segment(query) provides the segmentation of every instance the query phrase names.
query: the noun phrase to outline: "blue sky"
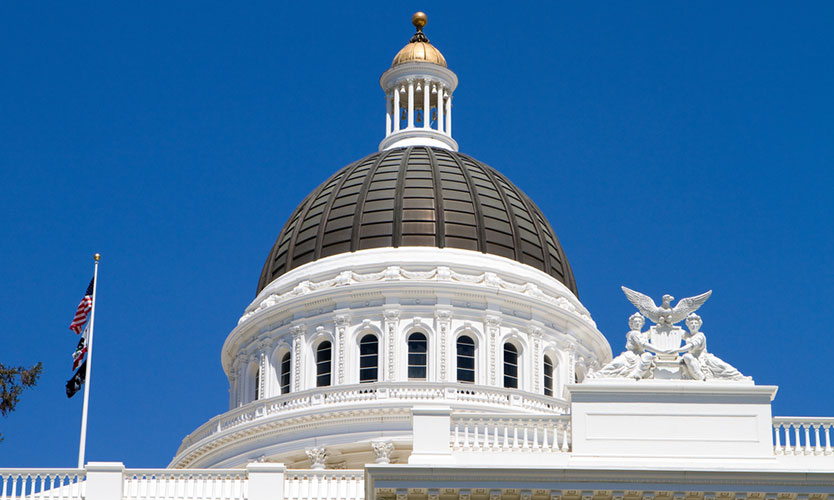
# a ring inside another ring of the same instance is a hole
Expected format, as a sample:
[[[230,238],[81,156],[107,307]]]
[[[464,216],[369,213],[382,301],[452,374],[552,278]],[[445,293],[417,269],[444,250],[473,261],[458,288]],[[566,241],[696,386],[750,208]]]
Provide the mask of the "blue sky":
[[[288,215],[309,191],[343,165],[375,151],[384,131],[384,101],[377,79],[412,34],[410,14],[423,9],[430,16],[426,32],[461,80],[455,95],[454,134],[463,151],[499,169],[538,203],[554,227],[571,261],[582,299],[617,353],[622,349],[631,307],[619,290],[621,284],[650,294],[683,297],[713,289],[713,296],[700,311],[711,350],[763,384],[779,385],[774,414],[834,416],[832,305],[834,301],[834,36],[834,4],[827,2],[628,2],[491,4],[428,2],[416,3],[139,2],[5,3],[0,9],[0,178],[4,191],[0,207],[0,309],[5,330],[0,362],[11,364],[45,363],[39,386],[25,393],[16,412],[0,421],[0,467],[69,467],[76,462],[82,398],[63,395],[76,337],[66,328],[92,273],[92,253],[102,252],[87,460],[118,460],[130,467],[165,467],[185,435],[228,406],[228,386],[220,365],[220,346],[254,295],[262,264]]]

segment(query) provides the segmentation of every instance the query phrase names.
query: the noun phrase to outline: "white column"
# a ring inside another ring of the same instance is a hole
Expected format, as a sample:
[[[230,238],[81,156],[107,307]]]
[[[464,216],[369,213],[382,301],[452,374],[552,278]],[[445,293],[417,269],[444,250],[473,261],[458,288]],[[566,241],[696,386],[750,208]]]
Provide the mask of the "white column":
[[[396,361],[399,339],[397,333],[400,315],[400,311],[397,306],[385,308],[383,311],[384,317],[384,333],[386,337],[383,342],[384,348],[381,352],[387,353],[387,359],[385,360],[384,367],[386,372],[385,377],[381,372],[379,379],[382,381],[393,381],[397,380],[396,368],[398,364]]]
[[[430,80],[426,79],[423,86],[423,129],[429,129],[430,127]]]
[[[393,117],[394,125],[393,132],[399,131],[400,127],[400,95],[399,88],[397,85],[394,89],[394,98]]]
[[[392,128],[392,100],[390,96],[386,94],[386,127],[385,136],[387,137],[391,134]]]
[[[452,97],[451,95],[447,98],[447,102],[446,104],[447,108],[446,113],[446,134],[451,137],[452,133]]]
[[[444,129],[443,125],[444,107],[444,103],[443,94],[444,90],[442,85],[438,85],[437,102],[437,131],[442,133]]]
[[[408,109],[407,128],[414,128],[414,82],[409,80],[408,87]]]

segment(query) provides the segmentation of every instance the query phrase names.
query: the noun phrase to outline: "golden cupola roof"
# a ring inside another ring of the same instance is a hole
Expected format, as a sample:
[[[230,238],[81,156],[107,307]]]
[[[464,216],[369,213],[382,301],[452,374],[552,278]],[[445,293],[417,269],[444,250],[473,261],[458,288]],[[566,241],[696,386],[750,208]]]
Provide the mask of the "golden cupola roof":
[[[447,64],[445,59],[441,52],[429,42],[422,30],[427,22],[427,17],[425,13],[421,12],[416,12],[412,18],[412,24],[416,27],[417,31],[408,44],[399,51],[393,60],[392,67],[405,63],[418,62],[436,64],[445,68]]]

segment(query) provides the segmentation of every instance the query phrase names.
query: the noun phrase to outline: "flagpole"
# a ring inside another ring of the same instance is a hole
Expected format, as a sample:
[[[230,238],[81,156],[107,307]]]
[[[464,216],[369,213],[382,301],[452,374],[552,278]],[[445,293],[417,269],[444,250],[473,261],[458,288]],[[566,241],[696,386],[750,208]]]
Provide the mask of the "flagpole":
[[[88,409],[89,392],[91,380],[92,351],[93,347],[93,338],[96,302],[96,291],[98,283],[97,276],[100,254],[94,254],[95,264],[93,282],[92,302],[87,343],[87,353],[83,403],[81,431],[78,462],[78,469],[84,468],[86,437]]]

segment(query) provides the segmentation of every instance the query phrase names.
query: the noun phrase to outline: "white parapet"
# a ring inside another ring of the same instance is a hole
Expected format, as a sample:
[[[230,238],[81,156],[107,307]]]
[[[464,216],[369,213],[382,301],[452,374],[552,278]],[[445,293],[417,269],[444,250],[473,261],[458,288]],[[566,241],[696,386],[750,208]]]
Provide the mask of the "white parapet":
[[[675,381],[660,380],[621,381],[608,380],[567,386],[571,403],[572,451],[574,457],[610,457],[663,458],[689,460],[738,459],[773,459],[771,402],[777,391],[777,387],[731,382]]]

